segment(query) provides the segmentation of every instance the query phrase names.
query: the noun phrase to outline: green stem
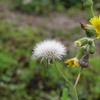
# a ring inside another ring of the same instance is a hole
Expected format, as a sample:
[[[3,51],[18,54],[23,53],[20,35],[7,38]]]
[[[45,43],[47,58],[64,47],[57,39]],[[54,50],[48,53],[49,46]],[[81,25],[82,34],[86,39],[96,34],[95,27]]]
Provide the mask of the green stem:
[[[64,75],[56,65],[57,64],[53,63],[54,64],[56,68],[66,81],[72,88],[73,86]]]
[[[73,87],[74,93],[76,100],[78,100],[77,91],[76,92],[76,87],[79,81],[82,71],[83,67],[82,69],[82,66],[77,77],[75,83]]]
[[[78,82],[79,82],[79,81],[82,71],[83,67],[82,69],[82,66],[77,77],[75,82],[74,87],[76,87]]]
[[[97,36],[94,40],[94,41],[99,39]]]
[[[73,89],[74,91],[74,93],[76,100],[79,100],[77,94],[76,87],[81,75],[82,71],[83,68],[81,68],[79,73],[77,77],[74,85],[71,84],[64,75],[56,65],[57,64],[53,63],[54,64],[56,68],[66,81]]]
[[[91,9],[92,16],[94,17],[93,5],[92,7],[91,5],[90,11]]]
[[[76,92],[76,87],[73,87],[74,93],[76,100],[78,100],[77,91]]]

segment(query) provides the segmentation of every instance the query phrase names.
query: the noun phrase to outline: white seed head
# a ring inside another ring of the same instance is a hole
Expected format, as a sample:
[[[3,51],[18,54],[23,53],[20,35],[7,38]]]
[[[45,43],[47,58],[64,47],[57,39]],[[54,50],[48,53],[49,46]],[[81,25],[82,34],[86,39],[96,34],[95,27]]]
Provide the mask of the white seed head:
[[[41,58],[41,63],[43,60],[47,60],[49,64],[51,60],[55,61],[55,59],[60,59],[60,61],[65,54],[66,56],[66,48],[62,43],[55,40],[44,40],[44,41],[37,44],[36,45],[33,50],[34,50],[33,55],[31,56],[35,56],[37,58]]]

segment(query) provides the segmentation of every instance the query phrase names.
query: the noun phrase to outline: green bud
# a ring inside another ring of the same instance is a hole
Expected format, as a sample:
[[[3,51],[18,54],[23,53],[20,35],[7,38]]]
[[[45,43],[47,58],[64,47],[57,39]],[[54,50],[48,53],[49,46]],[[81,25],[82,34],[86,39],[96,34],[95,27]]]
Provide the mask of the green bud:
[[[88,42],[88,38],[86,37],[84,37],[74,42],[76,46],[83,46],[87,44]]]
[[[89,7],[93,6],[93,1],[91,0],[83,0],[83,6],[85,7]]]
[[[89,37],[90,37],[94,36],[96,32],[95,28],[91,26],[87,26],[85,30],[86,31],[86,35]]]
[[[86,50],[86,48],[82,47],[80,48],[79,49],[79,50],[76,55],[77,60],[78,59],[82,59],[80,58],[85,54]]]
[[[93,44],[92,43],[89,47],[89,52],[92,54],[94,54],[96,49],[96,46]]]
[[[92,45],[94,43],[93,39],[91,39],[88,41],[89,45]]]

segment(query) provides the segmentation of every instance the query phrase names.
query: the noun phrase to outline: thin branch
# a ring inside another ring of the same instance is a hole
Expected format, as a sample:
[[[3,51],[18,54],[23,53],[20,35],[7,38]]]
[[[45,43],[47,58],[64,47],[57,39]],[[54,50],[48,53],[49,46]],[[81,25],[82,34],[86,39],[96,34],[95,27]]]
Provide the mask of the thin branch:
[[[56,65],[57,64],[53,63],[54,64],[56,68],[66,81],[72,88],[73,86],[68,80],[65,76]]]
[[[78,100],[77,91],[76,92],[76,87],[73,87],[74,93],[76,100]]]
[[[79,81],[83,68],[81,67],[80,71],[76,79],[74,86],[75,88],[77,85],[77,84]]]

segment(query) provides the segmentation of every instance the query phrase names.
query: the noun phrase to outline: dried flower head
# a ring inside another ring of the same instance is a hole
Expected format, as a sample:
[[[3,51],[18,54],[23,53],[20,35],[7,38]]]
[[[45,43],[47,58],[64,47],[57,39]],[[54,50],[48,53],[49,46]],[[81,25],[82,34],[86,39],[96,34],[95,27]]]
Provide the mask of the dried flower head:
[[[60,42],[53,40],[44,40],[44,41],[37,44],[34,48],[33,56],[38,57],[36,58],[41,58],[41,63],[43,60],[47,60],[48,62],[49,64],[51,60],[55,61],[55,59],[60,59],[61,61],[62,57],[66,54],[66,47]]]
[[[90,56],[89,52],[85,52],[87,53],[79,60],[79,64],[82,68],[86,68],[89,67],[89,61],[88,63],[89,58],[89,54]]]

